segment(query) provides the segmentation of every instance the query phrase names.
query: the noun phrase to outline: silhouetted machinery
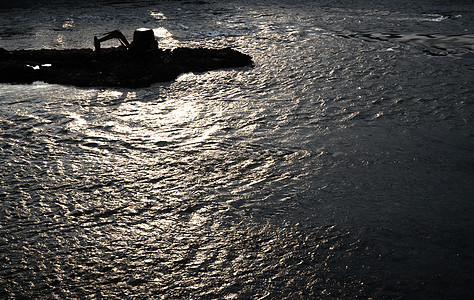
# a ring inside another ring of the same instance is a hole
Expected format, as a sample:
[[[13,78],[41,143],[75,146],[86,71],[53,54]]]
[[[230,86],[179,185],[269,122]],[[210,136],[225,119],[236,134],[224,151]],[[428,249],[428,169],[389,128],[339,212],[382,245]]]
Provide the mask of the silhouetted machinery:
[[[115,30],[105,34],[100,37],[94,36],[94,43],[95,51],[98,52],[100,51],[100,44],[101,42],[115,38],[117,38],[126,49],[134,52],[143,53],[154,52],[158,50],[158,44],[154,36],[153,30],[148,28],[140,28],[134,31],[133,42],[129,43],[125,36],[118,30]]]

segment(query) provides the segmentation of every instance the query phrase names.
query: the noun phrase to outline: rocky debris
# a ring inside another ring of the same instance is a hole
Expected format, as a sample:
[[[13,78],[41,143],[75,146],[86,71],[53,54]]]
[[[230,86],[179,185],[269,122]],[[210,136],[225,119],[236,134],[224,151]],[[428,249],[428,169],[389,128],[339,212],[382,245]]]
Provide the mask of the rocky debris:
[[[179,74],[190,72],[203,72],[218,69],[249,66],[253,64],[251,57],[230,48],[218,49],[190,48],[179,48],[172,50],[161,50],[151,53],[136,53],[128,51],[121,47],[102,49],[99,54],[90,49],[76,49],[54,50],[50,49],[34,50],[20,50],[10,51],[0,48],[0,82],[7,83],[31,83],[35,81],[41,81],[49,83],[82,86],[128,87],[135,88],[148,86],[154,83],[175,80]]]

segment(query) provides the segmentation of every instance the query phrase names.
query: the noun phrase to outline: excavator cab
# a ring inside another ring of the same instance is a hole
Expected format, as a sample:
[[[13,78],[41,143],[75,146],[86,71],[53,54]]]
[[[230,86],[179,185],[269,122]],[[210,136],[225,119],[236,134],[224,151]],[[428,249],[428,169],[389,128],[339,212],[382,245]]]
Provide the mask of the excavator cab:
[[[158,48],[158,44],[154,36],[154,33],[152,29],[146,28],[141,28],[134,31],[133,41],[132,45],[137,52],[155,52]]]
[[[101,37],[94,36],[94,46],[96,52],[100,52],[100,43],[110,39],[117,38],[126,49],[134,52],[141,53],[147,53],[156,52],[158,49],[158,44],[154,36],[153,30],[148,28],[140,28],[135,30],[132,43],[129,43],[125,36],[118,30],[113,31],[105,34]]]

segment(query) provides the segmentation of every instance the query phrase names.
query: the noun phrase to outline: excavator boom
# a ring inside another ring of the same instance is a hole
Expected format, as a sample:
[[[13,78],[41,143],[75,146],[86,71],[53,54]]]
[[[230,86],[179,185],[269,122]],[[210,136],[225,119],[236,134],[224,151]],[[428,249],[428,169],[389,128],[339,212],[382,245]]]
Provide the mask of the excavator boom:
[[[115,30],[105,34],[101,37],[94,36],[94,43],[95,51],[98,52],[100,51],[100,43],[114,38],[117,38],[121,43],[124,46],[128,49],[130,49],[131,45],[130,44],[123,34],[118,30]]]

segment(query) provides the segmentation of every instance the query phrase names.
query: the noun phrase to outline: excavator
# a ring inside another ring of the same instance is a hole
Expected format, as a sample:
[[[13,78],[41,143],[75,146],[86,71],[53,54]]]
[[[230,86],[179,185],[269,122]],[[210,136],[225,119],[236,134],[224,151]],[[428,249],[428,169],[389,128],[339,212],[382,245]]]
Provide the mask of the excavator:
[[[57,84],[66,84],[80,86],[96,86],[125,87],[135,88],[149,86],[154,83],[175,80],[179,74],[191,72],[205,72],[211,70],[249,66],[253,64],[251,57],[230,48],[216,49],[182,47],[173,49],[163,49],[159,48],[152,29],[141,28],[134,31],[133,40],[130,44],[123,34],[117,30],[94,37],[94,49],[49,49],[27,50],[14,50],[10,51],[0,48],[0,83],[32,83],[36,81],[40,81]],[[101,43],[111,39],[118,39],[123,47],[101,48]]]
[[[158,44],[154,36],[153,30],[148,28],[140,28],[134,31],[133,42],[129,43],[125,36],[119,30],[115,30],[107,33],[99,37],[94,35],[94,47],[96,52],[99,53],[101,48],[100,47],[100,43],[114,38],[118,39],[125,48],[130,51],[138,53],[152,53],[158,51]]]

